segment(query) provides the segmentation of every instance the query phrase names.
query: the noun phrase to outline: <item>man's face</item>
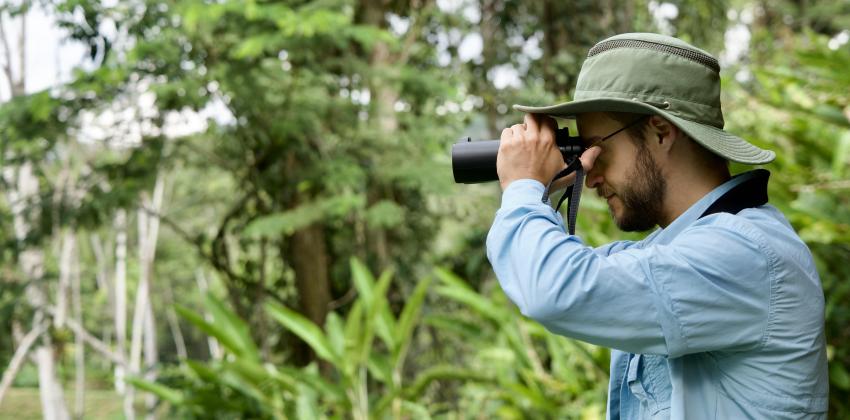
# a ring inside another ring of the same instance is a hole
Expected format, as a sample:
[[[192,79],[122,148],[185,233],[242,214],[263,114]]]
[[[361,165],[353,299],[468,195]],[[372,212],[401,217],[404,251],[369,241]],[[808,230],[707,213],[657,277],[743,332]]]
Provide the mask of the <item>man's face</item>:
[[[622,231],[645,231],[659,224],[662,217],[662,206],[665,198],[666,182],[648,147],[645,139],[630,139],[629,131],[625,130],[598,144],[601,150],[586,178],[586,185],[590,188],[595,188],[600,197],[607,199],[608,205],[615,222]],[[578,117],[577,121],[579,133],[586,143],[590,144],[622,128],[625,124],[616,121],[601,113],[587,113]]]

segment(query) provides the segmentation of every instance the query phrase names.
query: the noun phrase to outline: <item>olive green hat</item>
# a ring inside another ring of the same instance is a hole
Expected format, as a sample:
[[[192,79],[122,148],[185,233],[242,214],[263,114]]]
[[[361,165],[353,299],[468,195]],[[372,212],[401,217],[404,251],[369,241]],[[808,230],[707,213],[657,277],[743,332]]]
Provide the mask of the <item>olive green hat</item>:
[[[550,106],[537,107],[514,105],[514,109],[522,112],[547,114],[556,117],[574,117],[578,114],[589,112],[624,112],[659,115],[670,121],[709,150],[732,161],[747,164],[765,164],[776,158],[774,152],[758,148],[745,140],[723,130],[724,121],[721,109],[719,65],[716,59],[706,52],[676,38],[650,33],[626,33],[603,40],[590,49],[579,74],[573,101]]]

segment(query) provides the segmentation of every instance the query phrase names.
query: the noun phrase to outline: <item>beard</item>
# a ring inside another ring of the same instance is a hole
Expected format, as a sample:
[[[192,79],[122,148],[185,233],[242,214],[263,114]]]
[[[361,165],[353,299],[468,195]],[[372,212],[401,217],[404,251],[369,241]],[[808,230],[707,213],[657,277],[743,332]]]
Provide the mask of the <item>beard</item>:
[[[623,204],[622,214],[619,218],[614,216],[615,223],[622,230],[628,232],[636,232],[645,231],[659,224],[662,217],[662,206],[666,193],[666,181],[646,146],[640,145],[638,152],[636,162],[627,184],[617,193]]]

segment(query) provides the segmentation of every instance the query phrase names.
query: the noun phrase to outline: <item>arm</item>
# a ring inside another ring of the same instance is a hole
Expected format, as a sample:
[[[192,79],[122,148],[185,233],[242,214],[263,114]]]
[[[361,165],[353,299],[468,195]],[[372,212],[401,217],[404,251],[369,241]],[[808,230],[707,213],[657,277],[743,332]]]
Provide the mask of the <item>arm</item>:
[[[579,238],[565,233],[556,213],[539,201],[543,186],[532,181],[517,181],[506,189],[502,204],[487,239],[488,255],[503,289],[524,314],[536,320],[553,332],[593,343],[636,353],[677,355],[722,348],[743,348],[760,344],[766,328],[770,294],[768,262],[751,229],[741,226],[722,227],[698,224],[680,235],[675,244],[640,249],[627,249],[608,255],[596,252],[583,244]]]

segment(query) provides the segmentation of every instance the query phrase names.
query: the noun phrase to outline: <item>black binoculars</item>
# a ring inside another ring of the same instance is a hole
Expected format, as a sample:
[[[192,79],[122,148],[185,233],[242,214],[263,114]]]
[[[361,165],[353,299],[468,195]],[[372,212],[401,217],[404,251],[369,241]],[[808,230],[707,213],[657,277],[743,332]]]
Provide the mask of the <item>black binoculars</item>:
[[[460,140],[452,146],[452,166],[455,183],[471,184],[494,181],[498,180],[496,163],[500,140],[490,140],[472,141],[469,136]],[[568,126],[556,130],[555,141],[564,159],[565,163],[569,164],[582,153],[585,149],[580,137],[576,136],[570,136]]]

